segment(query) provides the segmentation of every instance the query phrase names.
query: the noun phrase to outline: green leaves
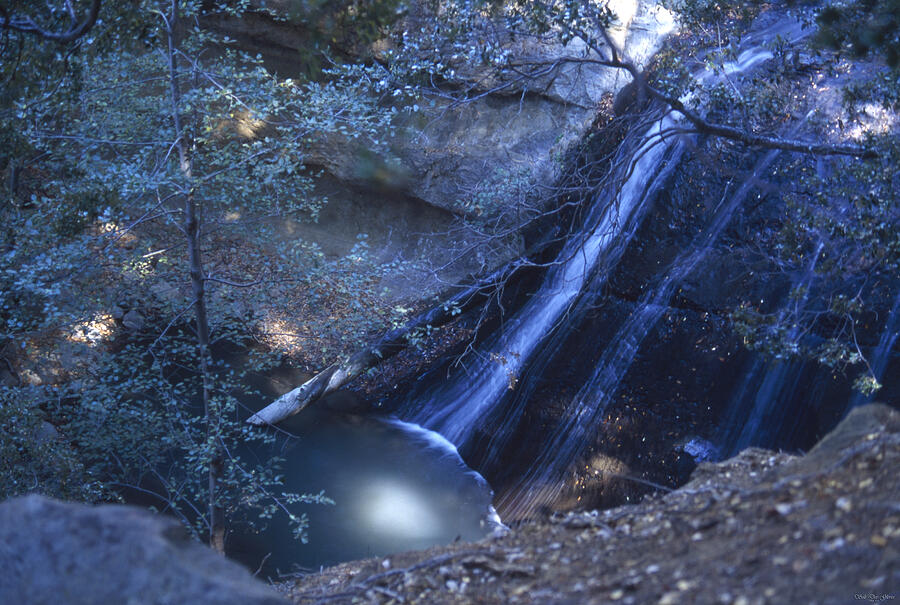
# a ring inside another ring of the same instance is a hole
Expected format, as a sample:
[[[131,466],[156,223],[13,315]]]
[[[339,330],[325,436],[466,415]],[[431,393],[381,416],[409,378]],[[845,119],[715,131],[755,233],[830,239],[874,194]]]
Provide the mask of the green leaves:
[[[40,405],[45,394],[39,389],[0,386],[0,498],[7,498],[33,492],[41,493],[59,498],[80,500],[92,502],[109,497],[109,492],[84,463],[75,447],[60,435],[56,428],[47,421],[47,417]]]
[[[866,357],[878,341],[890,303],[895,295],[900,273],[900,200],[897,196],[896,167],[900,157],[900,144],[893,133],[870,137],[867,143],[879,149],[879,157],[865,160],[819,160],[815,163],[797,161],[792,187],[786,193],[787,213],[772,243],[782,271],[798,274],[809,261],[812,249],[820,249],[821,253],[809,282],[797,285],[789,292],[787,301],[780,312],[765,314],[746,306],[739,307],[731,316],[736,328],[749,346],[777,357],[802,356],[840,371],[859,372],[854,385],[868,395],[879,387],[870,372]]]
[[[839,4],[831,4],[822,9],[816,18],[819,28],[817,39],[820,45],[837,50],[846,50],[852,55],[859,58],[872,54],[882,56],[887,64],[896,71],[900,68],[900,3],[895,0],[857,0]]]
[[[67,57],[57,56],[57,50],[28,42],[16,68],[4,60],[0,69],[11,84],[0,104],[0,170],[12,165],[19,183],[1,210],[6,228],[0,265],[0,346],[12,344],[60,358],[73,346],[84,356],[65,360],[65,374],[54,367],[57,390],[39,387],[33,407],[5,406],[0,411],[0,430],[14,436],[8,443],[26,444],[31,430],[18,420],[50,418],[60,427],[61,441],[83,464],[83,469],[65,471],[100,489],[72,497],[118,497],[148,490],[199,533],[205,532],[202,511],[212,497],[231,517],[288,514],[301,538],[307,522],[298,505],[329,502],[323,494],[283,494],[278,458],[246,464],[239,450],[248,442],[267,443],[272,435],[244,426],[240,413],[249,373],[277,362],[277,353],[239,370],[215,361],[205,383],[198,374],[197,341],[185,317],[195,308],[197,292],[184,287],[190,276],[203,285],[213,340],[236,343],[261,326],[247,322],[277,288],[304,285],[323,306],[334,305],[321,346],[337,348],[381,326],[375,284],[395,265],[374,260],[364,237],[345,255],[333,260],[310,248],[282,268],[275,260],[285,250],[265,233],[272,215],[315,221],[326,200],[313,194],[315,172],[309,165],[315,150],[354,141],[360,148],[384,149],[394,115],[383,102],[387,91],[376,85],[385,73],[379,66],[333,64],[318,81],[282,80],[265,71],[262,61],[196,24],[222,16],[237,17],[252,8],[246,0],[227,2],[180,2],[184,22],[175,51],[175,69],[170,73],[168,31],[156,2],[110,3],[93,37],[84,39]],[[68,449],[51,461],[38,460],[32,452],[10,458],[54,493],[71,493],[70,487],[52,487],[62,473],[45,467],[65,463]],[[357,9],[379,10],[395,1],[320,5],[320,9],[352,20],[369,18]],[[184,235],[198,224],[203,267],[187,267]],[[227,455],[216,487],[210,495],[208,476],[224,451]],[[265,283],[265,289],[236,296],[234,284]],[[0,481],[23,482],[15,469],[1,468]],[[185,199],[195,207],[197,221],[186,223]],[[205,412],[199,404],[204,386],[211,395]],[[395,18],[394,11],[374,19],[378,26]],[[11,399],[26,391],[16,386]]]

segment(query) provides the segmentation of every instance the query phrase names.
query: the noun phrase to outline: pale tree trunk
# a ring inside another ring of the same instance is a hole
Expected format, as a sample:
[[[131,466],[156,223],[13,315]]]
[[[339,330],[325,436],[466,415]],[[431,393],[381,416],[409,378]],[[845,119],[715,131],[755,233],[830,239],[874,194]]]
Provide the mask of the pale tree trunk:
[[[207,445],[209,452],[208,487],[208,523],[210,534],[210,546],[217,552],[224,553],[225,526],[224,511],[217,498],[224,466],[224,453],[221,444],[220,411],[210,395],[211,390],[209,332],[200,238],[200,210],[193,193],[193,180],[189,141],[181,121],[179,105],[180,96],[177,58],[179,21],[178,0],[172,0],[171,11],[167,24],[168,40],[168,55],[173,121],[176,140],[175,145],[179,157],[180,169],[185,180],[186,188],[184,192],[184,222],[183,229],[187,242],[188,257],[197,332],[197,340]]]
[[[423,313],[406,325],[389,332],[376,343],[356,353],[345,361],[333,364],[300,386],[283,395],[266,407],[250,417],[246,422],[256,425],[274,424],[296,413],[325,396],[339,389],[368,369],[397,354],[409,345],[411,335],[420,330],[444,325],[461,313],[483,304],[500,287],[509,279],[510,274],[517,270],[518,266],[514,263],[492,274],[486,278],[460,292],[449,300]]]
[[[20,170],[17,162],[17,158],[14,157],[10,159],[9,166],[9,198],[14,204],[16,199],[18,191],[19,178]]]

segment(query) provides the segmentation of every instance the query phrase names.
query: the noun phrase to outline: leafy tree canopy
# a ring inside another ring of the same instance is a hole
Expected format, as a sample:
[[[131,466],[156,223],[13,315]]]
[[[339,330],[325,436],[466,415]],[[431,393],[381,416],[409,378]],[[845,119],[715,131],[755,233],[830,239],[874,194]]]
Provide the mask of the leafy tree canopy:
[[[895,70],[900,69],[900,3],[896,0],[859,0],[852,2],[828,4],[816,17],[819,26],[818,39],[820,43],[836,50],[845,49],[856,57],[865,57],[872,54],[882,56],[888,65]]]
[[[314,356],[359,340],[390,319],[375,291],[378,281],[393,267],[372,262],[363,236],[346,257],[328,260],[314,245],[274,239],[269,217],[314,221],[326,200],[311,190],[315,174],[305,157],[324,141],[358,141],[380,149],[395,114],[385,109],[372,66],[332,64],[317,80],[283,79],[266,72],[259,59],[202,26],[208,18],[239,18],[250,8],[246,2],[137,2],[103,3],[95,23],[70,40],[43,34],[67,29],[87,3],[59,3],[10,5],[3,14],[2,76],[6,93],[0,101],[3,240],[0,267],[0,344],[14,386],[5,386],[0,426],[16,450],[2,470],[5,495],[38,489],[65,496],[112,498],[144,488],[149,475],[157,498],[201,534],[209,534],[217,510],[233,518],[252,510],[266,518],[279,511],[290,516],[302,537],[305,521],[293,504],[327,501],[321,495],[281,494],[277,457],[257,466],[243,462],[238,445],[251,441],[271,442],[271,435],[241,425],[245,373],[271,365],[279,354],[258,357],[250,367],[233,369],[209,352],[215,342],[238,345],[260,335],[260,323],[277,292],[294,301],[302,290],[309,307],[335,305],[308,319],[306,331],[328,327]],[[27,445],[48,419],[56,428],[59,447],[34,448]],[[216,479],[211,491],[203,469]]]

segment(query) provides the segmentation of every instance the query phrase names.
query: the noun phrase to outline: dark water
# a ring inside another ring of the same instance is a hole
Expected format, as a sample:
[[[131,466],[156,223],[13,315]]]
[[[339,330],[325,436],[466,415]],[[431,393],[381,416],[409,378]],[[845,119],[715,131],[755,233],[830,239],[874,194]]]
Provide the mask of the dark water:
[[[229,522],[225,553],[264,577],[310,570],[346,561],[447,544],[457,539],[478,540],[502,526],[492,506],[493,491],[484,479],[465,464],[454,446],[435,432],[373,412],[351,392],[337,392],[269,429],[276,437],[274,445],[242,444],[233,452],[246,467],[276,456],[283,460],[280,470],[285,483],[277,492],[323,494],[334,504],[285,503],[291,514],[308,516],[307,544],[295,538],[290,520],[281,512],[254,529],[236,519]],[[240,374],[243,390],[237,395],[246,416],[308,379],[309,375],[286,365],[258,371],[254,351],[234,343],[221,343],[212,351],[218,369]]]
[[[499,520],[491,507],[492,491],[482,477],[465,466],[453,446],[441,437],[418,426],[386,418],[343,414],[323,409],[309,409],[279,425],[288,435],[279,436],[277,452],[286,459],[285,491],[301,493],[324,491],[334,505],[292,505],[295,514],[306,512],[310,522],[307,545],[293,538],[286,519],[274,519],[262,533],[241,532],[228,539],[229,555],[255,570],[268,554],[264,568],[265,576],[289,572],[297,568],[312,569],[354,559],[378,556],[452,542],[456,539],[471,540],[482,538],[498,526]]]

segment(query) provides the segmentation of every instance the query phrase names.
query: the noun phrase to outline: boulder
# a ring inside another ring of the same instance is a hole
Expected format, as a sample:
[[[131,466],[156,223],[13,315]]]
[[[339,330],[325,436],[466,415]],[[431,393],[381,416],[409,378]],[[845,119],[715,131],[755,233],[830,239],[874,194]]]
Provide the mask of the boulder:
[[[193,541],[176,521],[135,507],[119,505],[92,506],[63,502],[36,495],[5,500],[0,506],[0,603],[27,605],[69,605],[118,604],[171,605],[196,603],[230,605],[278,605],[285,602],[277,593],[251,576],[245,569]]]
[[[305,150],[304,163],[316,169],[315,194],[329,201],[316,221],[278,222],[279,238],[317,244],[330,259],[347,254],[357,242],[357,234],[367,234],[370,249],[382,263],[418,259],[414,267],[408,264],[380,284],[394,299],[405,303],[426,299],[450,285],[490,271],[524,252],[526,243],[517,237],[489,238],[472,226],[460,225],[460,216],[492,222],[503,216],[515,221],[541,208],[547,185],[557,178],[564,154],[582,139],[607,101],[632,79],[624,71],[591,64],[566,63],[540,77],[520,79],[511,72],[499,72],[449,48],[441,57],[453,71],[446,74],[445,93],[469,89],[475,98],[458,104],[441,93],[418,101],[411,113],[400,112],[392,130],[378,137],[389,144],[372,150],[368,141],[352,139],[338,132],[319,137]],[[250,6],[269,10],[253,10],[239,17],[223,15],[203,21],[205,26],[236,41],[242,49],[262,57],[267,68],[282,77],[301,77],[308,62],[312,23],[291,17],[291,3],[251,0]],[[630,60],[643,68],[677,26],[671,13],[655,0],[614,0],[609,6],[618,17],[609,33]],[[542,38],[505,36],[501,43],[512,59],[554,60],[563,57],[586,57],[592,53],[583,40],[575,39],[563,44],[553,36]],[[395,24],[396,32],[431,31],[420,19],[429,19],[435,4],[416,0],[404,4],[405,16]],[[334,41],[343,56],[380,55],[388,50],[415,51],[396,47],[397,36],[391,35],[364,47],[344,46],[349,40]]]
[[[521,180],[520,189],[526,190],[535,184],[553,182],[559,167],[556,159],[583,137],[595,119],[605,95],[615,94],[632,80],[624,70],[584,64],[564,64],[552,73],[536,79],[518,80],[513,73],[499,78],[480,66],[458,65],[456,86],[481,92],[503,83],[509,84],[509,88],[462,104],[446,101],[423,107],[405,135],[394,140],[394,151],[406,174],[409,194],[430,204],[459,213],[471,212],[469,202],[476,193],[487,193],[499,205],[513,205],[520,200],[508,198],[502,183],[514,179]],[[628,58],[641,67],[646,66],[667,37],[677,29],[672,14],[654,2],[645,0],[617,0],[610,5],[618,19],[609,32]],[[576,38],[564,45],[554,40],[535,41],[530,38],[511,43],[506,49],[514,59],[555,61],[565,57],[583,57],[592,55],[583,40]]]
[[[794,461],[786,467],[789,473],[800,475],[830,472],[833,467],[842,464],[844,460],[856,453],[860,447],[865,448],[870,441],[885,435],[900,436],[900,413],[897,409],[881,403],[872,403],[852,409],[842,421],[819,441],[806,455]]]

